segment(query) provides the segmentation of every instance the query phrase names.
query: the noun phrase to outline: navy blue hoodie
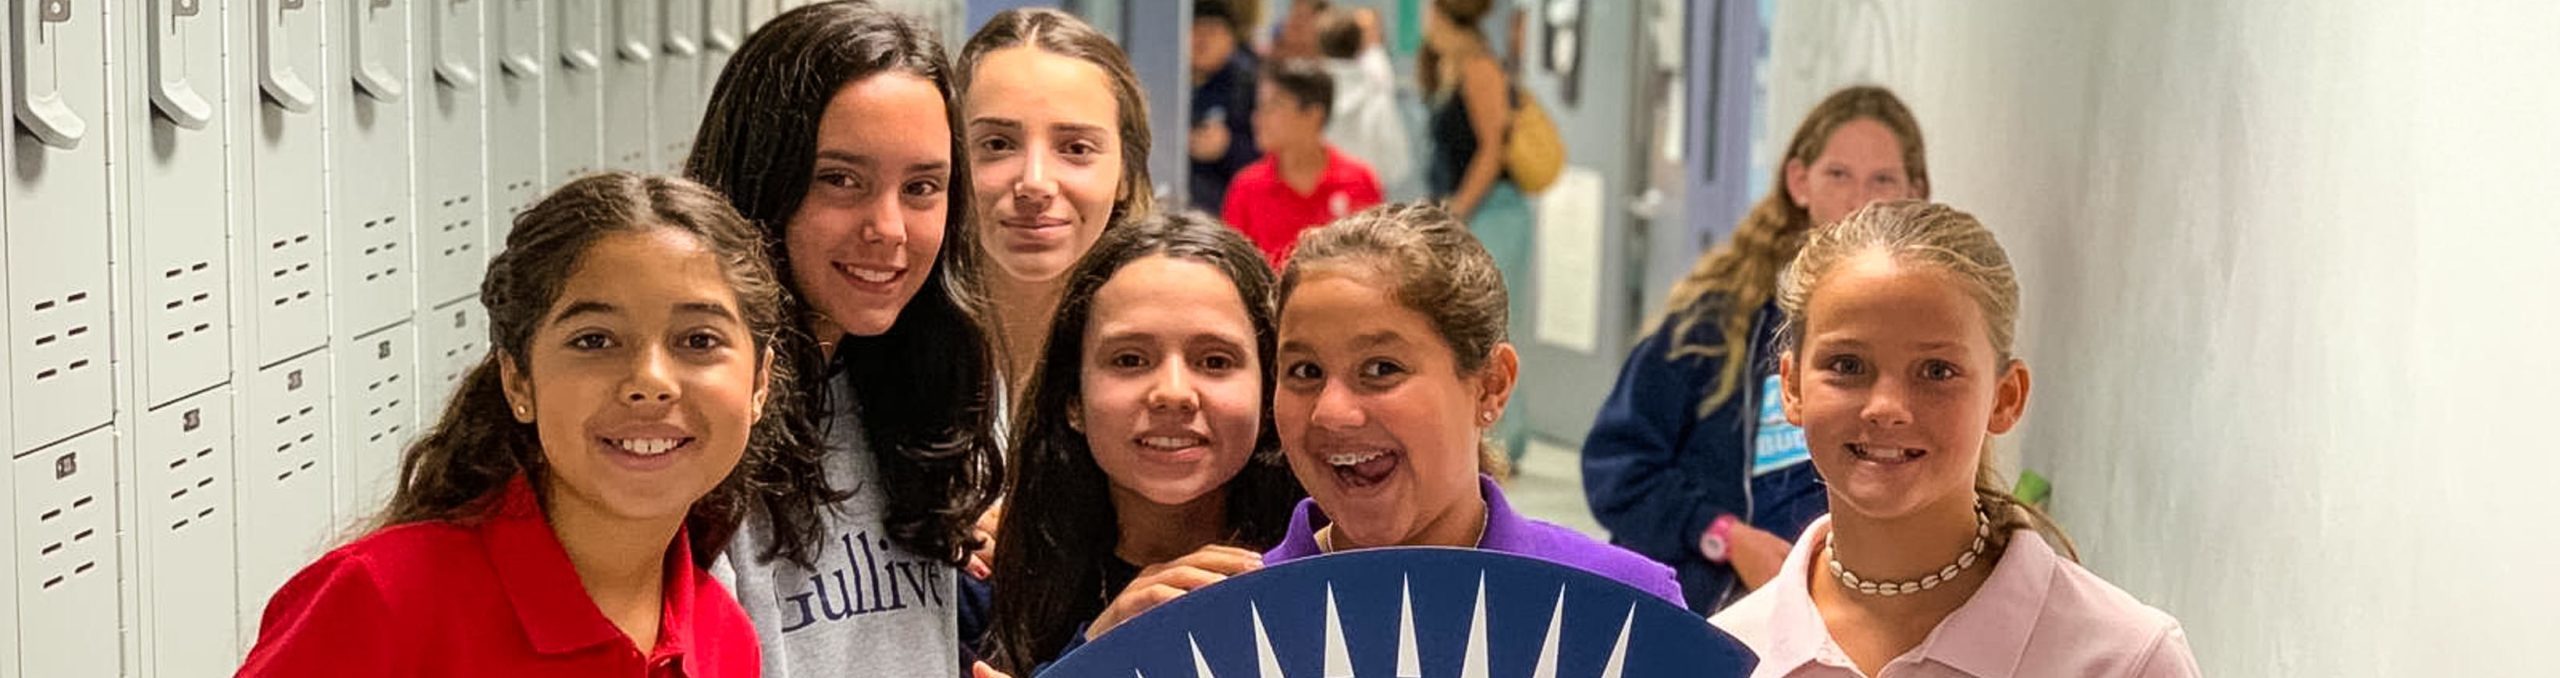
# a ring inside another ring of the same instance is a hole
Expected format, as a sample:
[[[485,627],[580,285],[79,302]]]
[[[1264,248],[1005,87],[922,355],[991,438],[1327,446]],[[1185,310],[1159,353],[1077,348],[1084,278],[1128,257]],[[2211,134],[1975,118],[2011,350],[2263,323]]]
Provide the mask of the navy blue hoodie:
[[[1812,519],[1827,511],[1827,498],[1810,462],[1752,478],[1753,438],[1757,432],[1762,380],[1775,371],[1774,336],[1783,315],[1773,303],[1764,305],[1752,322],[1744,379],[1726,402],[1701,418],[1699,405],[1713,390],[1726,359],[1690,353],[1673,360],[1670,353],[1682,346],[1715,347],[1725,343],[1713,312],[1674,340],[1677,318],[1669,319],[1635,346],[1586,438],[1582,452],[1584,490],[1595,518],[1612,533],[1610,542],[1674,567],[1690,609],[1709,615],[1743,593],[1730,566],[1707,561],[1697,549],[1699,538],[1719,515],[1730,514],[1792,542]],[[1720,298],[1708,297],[1694,303],[1721,304]]]

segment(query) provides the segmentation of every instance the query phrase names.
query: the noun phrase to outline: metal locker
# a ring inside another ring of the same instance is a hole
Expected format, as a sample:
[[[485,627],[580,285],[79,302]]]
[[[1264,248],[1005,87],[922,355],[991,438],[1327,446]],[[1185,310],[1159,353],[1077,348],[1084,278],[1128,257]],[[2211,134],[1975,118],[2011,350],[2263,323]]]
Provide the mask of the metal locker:
[[[488,259],[484,239],[488,201],[484,200],[483,152],[485,145],[482,120],[486,83],[482,43],[481,0],[420,0],[413,81],[431,83],[415,101],[418,194],[417,267],[420,273],[415,308],[430,308],[474,293]]]
[[[488,141],[487,225],[483,247],[492,257],[502,244],[514,216],[541,196],[544,185],[543,97],[545,72],[556,72],[561,67],[548,61],[541,0],[483,0],[487,16],[487,48],[499,74],[489,80],[486,133]]]
[[[115,432],[102,427],[61,443],[17,456],[12,462],[16,542],[13,549],[17,605],[13,624],[18,630],[17,670],[24,676],[112,676],[121,674],[120,600]]]
[[[246,121],[248,188],[254,217],[242,225],[245,277],[242,319],[252,367],[271,365],[324,346],[328,338],[327,283],[330,265],[325,255],[324,128],[326,103],[321,91],[322,35],[325,0],[254,0],[251,66],[257,97],[253,115]]]
[[[141,404],[152,408],[222,383],[228,376],[228,362],[203,357],[231,355],[229,256],[224,255],[229,213],[225,193],[230,120],[223,56],[225,5],[185,0],[147,3],[141,44],[134,46],[147,70],[148,113],[139,121],[148,142],[131,144],[135,199],[132,246],[141,265],[130,273],[137,294],[129,306],[140,318],[138,333]]]
[[[744,29],[749,36],[784,9],[780,0],[740,0],[743,5]]]
[[[140,517],[138,524],[142,585],[144,656],[150,674],[165,678],[180,676],[225,677],[238,661],[239,628],[234,521],[232,395],[226,388],[201,393],[145,414],[137,441],[136,478]]]
[[[707,110],[708,101],[729,61],[743,44],[747,31],[745,20],[745,0],[705,0],[702,32],[705,56],[702,63],[700,86],[694,108],[694,121],[687,134],[698,137],[702,116]],[[673,163],[680,174],[686,158],[680,157]],[[685,154],[690,155],[689,145]]]
[[[14,485],[14,464],[0,466],[0,506],[8,507],[7,531],[11,536],[11,556],[0,558],[0,580],[18,582],[14,543],[16,507]],[[16,633],[0,633],[0,678],[19,678],[17,662],[11,659],[20,655]],[[17,609],[16,586],[0,587],[0,617],[15,625]],[[9,69],[0,68],[0,118],[7,118],[14,109]],[[0,383],[0,430],[15,430],[12,422],[10,389]],[[6,262],[8,251],[5,237],[8,191],[0,189],[0,262]],[[13,31],[0,26],[0,54],[13,54]],[[0,350],[0,373],[14,374],[8,350]],[[0,167],[13,165],[8,143],[0,142]],[[9,331],[9,314],[0,312],[0,338],[14,338]],[[0,122],[5,134],[14,135],[13,123]],[[0,444],[14,444],[1,439]],[[14,21],[14,13],[11,18],[0,21]],[[0,293],[0,299],[5,299],[5,293]]]
[[[559,12],[552,17],[551,34],[560,67],[550,72],[545,127],[546,164],[551,176],[550,185],[558,185],[605,167],[602,145],[604,62],[612,56],[604,53],[601,3],[608,0],[554,0]]]
[[[488,349],[486,312],[477,299],[466,299],[421,315],[421,339],[424,350],[420,368],[427,376],[418,399],[422,406],[418,418],[421,422],[432,422],[441,415],[456,388],[486,354]]]
[[[705,56],[701,92],[705,104],[728,60],[741,46],[747,33],[745,18],[744,0],[704,0],[703,5],[704,12],[703,37]]]
[[[11,159],[0,191],[8,194],[3,230],[10,262],[6,272],[10,365],[14,429],[8,450],[25,450],[59,441],[108,422],[114,414],[110,351],[110,195],[107,120],[105,3],[92,0],[23,0],[10,3],[8,84],[15,129],[7,134]]]
[[[631,171],[653,171],[653,91],[659,58],[657,15],[657,0],[609,0],[614,10],[608,26],[612,53],[604,72],[602,137],[606,166]]]
[[[360,336],[405,320],[415,307],[415,278],[411,247],[415,242],[409,195],[411,117],[407,99],[418,84],[408,79],[407,16],[395,0],[351,0],[337,6],[345,15],[333,18],[333,34],[344,38],[331,45],[331,56],[345,65],[344,78],[328,89],[331,102],[329,219],[331,266],[329,290],[333,337]]]
[[[655,84],[655,117],[652,127],[656,143],[657,171],[680,175],[705,108],[703,27],[705,4],[700,0],[658,0],[661,31],[660,46],[662,51]]]
[[[236,480],[237,587],[243,650],[256,632],[266,601],[290,576],[329,548],[341,524],[333,519],[333,476],[337,464],[332,454],[331,355],[327,349],[293,358],[243,378],[238,450],[233,460]]]
[[[348,341],[335,350],[337,383],[336,404],[338,475],[337,482],[339,516],[348,521],[377,512],[388,499],[397,480],[399,458],[405,444],[415,435],[418,391],[416,333],[412,325],[405,323]]]

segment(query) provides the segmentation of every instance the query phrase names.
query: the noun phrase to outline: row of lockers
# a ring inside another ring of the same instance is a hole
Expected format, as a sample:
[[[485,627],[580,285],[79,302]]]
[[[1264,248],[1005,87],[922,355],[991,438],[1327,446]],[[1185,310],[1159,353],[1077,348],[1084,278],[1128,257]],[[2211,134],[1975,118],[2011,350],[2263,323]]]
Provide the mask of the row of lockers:
[[[0,104],[9,128],[0,150],[1,319],[0,442],[0,545],[0,678],[228,675],[254,634],[266,599],[295,569],[348,536],[387,493],[399,451],[486,347],[485,323],[475,297],[485,263],[514,213],[559,181],[601,169],[674,170],[686,153],[710,86],[729,53],[761,22],[803,0],[11,0],[0,36]],[[954,29],[960,0],[903,2]]]

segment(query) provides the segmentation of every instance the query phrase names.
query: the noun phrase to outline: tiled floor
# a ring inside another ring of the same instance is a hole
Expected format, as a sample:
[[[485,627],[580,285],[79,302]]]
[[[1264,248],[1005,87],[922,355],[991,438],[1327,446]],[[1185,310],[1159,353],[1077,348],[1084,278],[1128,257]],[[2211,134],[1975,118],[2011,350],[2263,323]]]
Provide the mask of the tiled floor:
[[[1606,533],[1591,515],[1582,489],[1578,449],[1541,440],[1532,440],[1511,481],[1505,487],[1505,494],[1516,510],[1528,516],[1579,530],[1596,538],[1605,539]]]

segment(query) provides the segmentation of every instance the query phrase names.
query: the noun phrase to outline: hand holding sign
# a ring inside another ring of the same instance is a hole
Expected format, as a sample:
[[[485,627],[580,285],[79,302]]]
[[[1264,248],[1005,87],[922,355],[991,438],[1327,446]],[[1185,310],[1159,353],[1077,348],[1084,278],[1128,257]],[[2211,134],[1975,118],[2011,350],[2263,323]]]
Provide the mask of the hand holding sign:
[[[1147,567],[1089,624],[1086,633],[1087,638],[1098,638],[1125,621],[1187,593],[1221,582],[1231,577],[1262,568],[1260,553],[1228,546],[1209,545],[1175,560]]]

